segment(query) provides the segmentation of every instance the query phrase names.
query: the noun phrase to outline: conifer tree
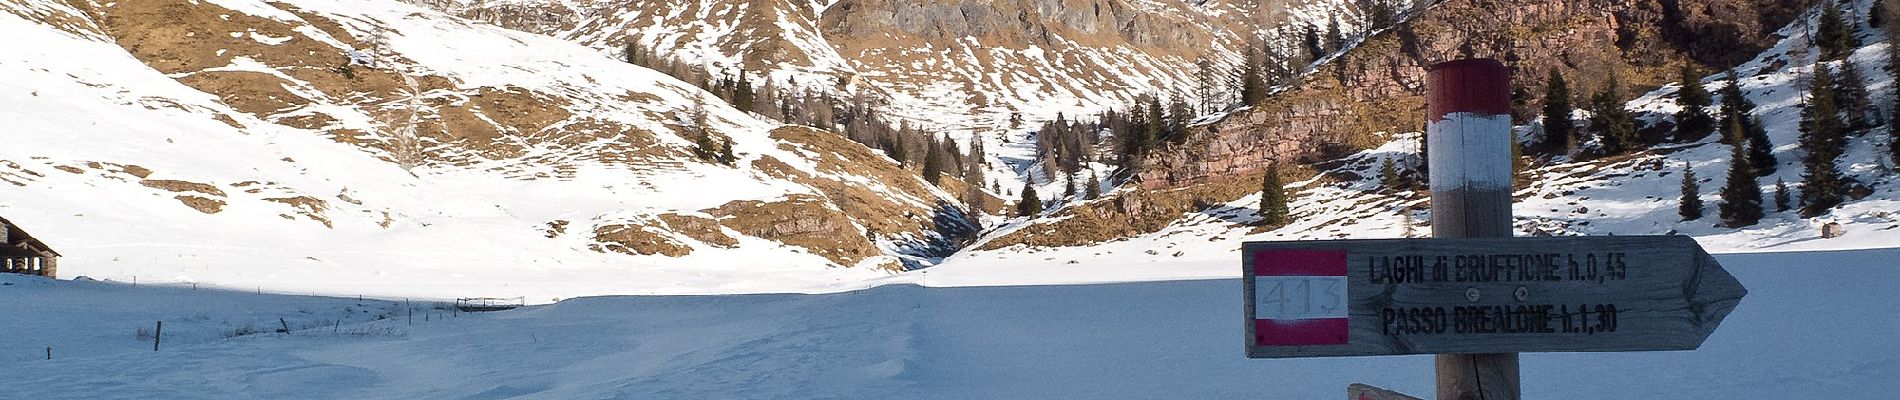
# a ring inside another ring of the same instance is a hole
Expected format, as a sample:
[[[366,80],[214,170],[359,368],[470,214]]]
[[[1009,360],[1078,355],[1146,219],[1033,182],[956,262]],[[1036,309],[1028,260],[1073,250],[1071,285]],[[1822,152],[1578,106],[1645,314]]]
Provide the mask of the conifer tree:
[[[1098,178],[1092,170],[1085,191],[1085,199],[1094,199],[1100,197],[1100,188],[1101,184]]]
[[[1303,33],[1303,44],[1309,54],[1311,61],[1317,61],[1326,56],[1327,51],[1315,27],[1309,26]]]
[[[1381,164],[1379,172],[1380,182],[1383,190],[1396,190],[1400,185],[1400,180],[1396,165],[1392,158],[1385,158]]]
[[[1139,168],[1140,160],[1149,148],[1151,140],[1146,136],[1148,123],[1145,118],[1146,113],[1140,110],[1139,101],[1135,109],[1127,113],[1127,122],[1123,124],[1116,130],[1115,137],[1119,139],[1119,145],[1118,149],[1120,166],[1124,169],[1133,171]]]
[[[1545,135],[1542,143],[1545,148],[1556,149],[1563,149],[1567,151],[1575,150],[1575,123],[1571,118],[1573,113],[1568,85],[1561,73],[1553,68],[1550,73],[1547,83],[1543,111],[1543,126]]]
[[[1263,179],[1261,209],[1257,212],[1261,219],[1261,224],[1265,226],[1277,226],[1287,222],[1290,212],[1283,183],[1279,175],[1279,168],[1277,164],[1270,164]]]
[[[1026,181],[1021,192],[1022,196],[1017,206],[1017,211],[1019,216],[1030,217],[1034,217],[1041,213],[1042,209],[1042,204],[1037,194],[1032,185],[1033,181]]]
[[[889,156],[900,165],[906,165],[908,161],[906,146],[903,133],[905,133],[901,131],[892,135],[892,140],[890,145],[885,149],[888,156]]]
[[[1821,215],[1844,202],[1844,179],[1837,164],[1845,146],[1845,134],[1831,90],[1832,82],[1830,69],[1824,64],[1816,67],[1809,94],[1808,104],[1802,111],[1800,144],[1806,151],[1802,161],[1804,169],[1802,186],[1799,198],[1802,207],[1801,214],[1805,219]]]
[[[630,40],[624,45],[624,54],[625,56],[624,61],[629,64],[637,65],[641,65],[641,60],[638,47]]]
[[[733,87],[732,104],[737,109],[748,112],[754,110],[754,104],[755,96],[754,89],[749,80],[745,72],[741,70],[738,75]]]
[[[1195,76],[1196,84],[1195,95],[1196,109],[1206,112],[1213,112],[1221,109],[1222,104],[1216,98],[1216,94],[1221,83],[1214,63],[1204,55],[1197,60]],[[1242,53],[1243,57],[1250,57],[1251,50]]]
[[[1840,9],[1831,2],[1823,2],[1822,11],[1815,29],[1815,40],[1820,49],[1821,61],[1829,61],[1843,59],[1852,52],[1856,44],[1851,27],[1844,17]]]
[[[1773,146],[1769,139],[1765,128],[1758,117],[1750,117],[1751,123],[1747,124],[1745,128],[1735,128],[1746,134],[1747,139],[1748,163],[1754,169],[1756,176],[1767,176],[1776,172],[1778,168],[1778,161],[1773,152]]]
[[[1682,87],[1678,92],[1678,100],[1681,110],[1675,114],[1677,124],[1676,129],[1675,142],[1686,143],[1698,141],[1708,136],[1716,128],[1714,118],[1708,113],[1707,108],[1712,102],[1711,94],[1702,86],[1701,76],[1691,64],[1685,63],[1679,73],[1679,83]]]
[[[1783,180],[1778,178],[1775,186],[1774,199],[1776,208],[1776,212],[1784,212],[1790,210],[1792,205],[1792,197],[1787,186]]]
[[[1683,172],[1683,177],[1681,185],[1681,196],[1679,202],[1679,213],[1683,221],[1688,221],[1700,219],[1704,212],[1699,190],[1699,184],[1692,169],[1685,165]]]
[[[1265,99],[1267,91],[1267,85],[1265,81],[1261,65],[1264,60],[1257,47],[1250,44],[1242,55],[1246,58],[1236,80],[1241,83],[1240,92],[1243,105],[1254,105]]]
[[[1737,228],[1754,225],[1763,217],[1762,195],[1753,166],[1749,164],[1745,149],[1747,141],[1739,138],[1733,140],[1736,144],[1731,146],[1731,160],[1725,183],[1720,193],[1722,203],[1719,207],[1718,214],[1726,227]]]
[[[1063,197],[1065,199],[1073,199],[1077,194],[1077,183],[1075,179],[1075,174],[1072,173],[1064,175],[1065,179],[1065,191]]]
[[[1170,105],[1168,110],[1169,114],[1167,132],[1166,136],[1171,144],[1178,145],[1185,144],[1188,138],[1189,125],[1195,116],[1190,106],[1180,98],[1176,98]]]
[[[923,168],[923,177],[925,181],[933,185],[938,185],[940,182],[944,165],[939,144],[933,136],[925,152],[925,158]]]
[[[702,160],[717,161],[717,145],[712,138],[710,134],[702,131],[695,138],[695,145],[694,152],[696,157]]]
[[[1843,123],[1847,131],[1857,131],[1879,125],[1878,116],[1875,112],[1870,95],[1861,74],[1851,60],[1843,60],[1832,88],[1836,104],[1844,118]]]
[[[1625,108],[1620,91],[1620,84],[1615,74],[1611,73],[1607,84],[1604,89],[1593,97],[1592,102],[1594,115],[1592,119],[1592,129],[1599,137],[1606,155],[1618,155],[1634,150],[1638,144],[1633,115]]]
[[[1345,38],[1341,30],[1337,15],[1330,19],[1326,36],[1328,43],[1327,51],[1331,52],[1336,52],[1344,50],[1345,46]]]
[[[1732,118],[1738,118],[1743,132],[1746,133],[1750,127],[1757,124],[1753,124],[1752,113],[1757,106],[1747,98],[1740,88],[1739,78],[1734,70],[1728,70],[1725,77],[1726,84],[1719,91],[1721,98],[1720,117],[1725,120]],[[1728,125],[1723,125],[1723,130],[1720,138],[1726,145],[1728,138],[1735,136],[1736,132],[1726,131]]]
[[[1147,122],[1144,127],[1144,142],[1148,149],[1159,148],[1159,144],[1165,137],[1168,121],[1165,114],[1162,109],[1161,102],[1158,96],[1152,97],[1147,105],[1145,120]]]
[[[720,145],[718,158],[720,162],[728,166],[733,166],[737,160],[732,146],[732,142],[730,138],[725,138]]]

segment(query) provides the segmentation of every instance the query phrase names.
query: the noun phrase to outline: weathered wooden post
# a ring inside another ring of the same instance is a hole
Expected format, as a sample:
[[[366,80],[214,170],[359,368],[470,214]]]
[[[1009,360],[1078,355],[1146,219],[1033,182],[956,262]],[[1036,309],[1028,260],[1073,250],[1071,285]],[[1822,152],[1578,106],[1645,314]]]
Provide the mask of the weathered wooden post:
[[[1431,65],[1427,74],[1428,126],[1425,140],[1431,150],[1428,161],[1434,238],[1492,238],[1512,236],[1512,124],[1509,107],[1511,70],[1494,59],[1463,59]],[[1437,398],[1443,400],[1515,400],[1521,397],[1518,353],[1483,353],[1479,354],[1436,354]]]
[[[162,321],[157,321],[153,337],[154,341],[154,352],[159,351],[160,345],[162,338]]]
[[[1436,354],[1438,400],[1514,400],[1521,397],[1517,353],[1693,350],[1701,346],[1748,291],[1690,236],[1512,237],[1511,196],[1511,135],[1508,105],[1509,70],[1495,60],[1462,60],[1435,65],[1428,72],[1430,169],[1434,238],[1245,242],[1241,251],[1243,336],[1249,358],[1281,358]]]
[[[57,263],[58,257],[47,257],[43,266],[42,267],[41,275],[51,279],[57,279]]]

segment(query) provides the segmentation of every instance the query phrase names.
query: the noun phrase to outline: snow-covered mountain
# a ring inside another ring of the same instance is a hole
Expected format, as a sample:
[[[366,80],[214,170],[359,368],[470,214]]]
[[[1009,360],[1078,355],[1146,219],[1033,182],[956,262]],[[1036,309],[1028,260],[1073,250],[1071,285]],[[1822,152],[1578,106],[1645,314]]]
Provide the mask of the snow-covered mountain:
[[[0,3],[0,28],[17,44],[0,56],[0,114],[8,122],[0,152],[0,212],[68,255],[61,274],[120,280],[197,281],[265,289],[420,295],[527,295],[543,300],[583,293],[787,290],[851,287],[943,254],[968,230],[950,178],[940,190],[881,155],[831,133],[772,123],[736,110],[694,86],[565,41],[472,22],[396,1],[163,0],[107,3],[10,0]],[[699,132],[731,147],[730,166],[694,154]]]
[[[1155,0],[892,1],[892,0],[693,0],[693,1],[613,1],[613,0],[406,0],[455,13],[477,21],[559,37],[614,55],[623,54],[629,45],[653,57],[675,59],[722,77],[743,69],[778,89],[826,94],[873,106],[892,124],[906,124],[968,144],[978,139],[989,145],[984,175],[994,187],[1019,188],[1027,179],[1047,184],[1048,178],[1031,175],[1037,154],[1020,136],[1045,122],[1127,108],[1142,96],[1181,99],[1198,109],[1214,110],[1232,103],[1238,94],[1228,88],[1246,45],[1260,37],[1277,44],[1286,57],[1272,58],[1297,69],[1305,54],[1295,42],[1308,30],[1322,33],[1335,24],[1344,36],[1368,25],[1361,4],[1386,3],[1405,9],[1409,1],[1344,1],[1344,0],[1259,1],[1259,0],[1155,1]],[[1201,92],[1203,79],[1213,84],[1214,91]]]
[[[1772,46],[1733,69],[1741,76],[1742,93],[1758,106],[1752,114],[1762,120],[1780,164],[1775,173],[1758,178],[1770,215],[1760,223],[1742,228],[1723,227],[1713,211],[1729,165],[1730,147],[1713,135],[1695,143],[1658,145],[1632,155],[1580,161],[1561,156],[1535,161],[1516,187],[1515,214],[1520,235],[1590,235],[1687,234],[1716,252],[1741,252],[1894,247],[1900,240],[1900,185],[1887,149],[1892,137],[1883,126],[1852,133],[1839,169],[1872,190],[1825,215],[1802,219],[1795,210],[1775,212],[1772,198],[1777,180],[1787,182],[1797,194],[1803,171],[1799,161],[1805,150],[1797,144],[1802,100],[1819,52],[1803,30],[1816,25],[1817,6],[1772,34]],[[1205,261],[1234,259],[1241,241],[1414,237],[1429,237],[1429,197],[1421,190],[1394,190],[1381,184],[1380,169],[1388,158],[1403,172],[1421,164],[1418,132],[1376,133],[1384,144],[1337,159],[1308,165],[1307,179],[1290,182],[1292,223],[1268,231],[1256,227],[1260,174],[1210,175],[1195,185],[1147,190],[1128,188],[1029,220],[1019,220],[987,234],[983,240],[931,272],[936,279],[972,274],[980,282],[1006,269],[1044,283],[1107,280],[1174,279],[1233,276],[1233,268],[1175,268],[1170,265],[1211,265]],[[1864,20],[1856,23],[1859,46],[1849,59],[1861,72],[1877,104],[1890,111],[1895,93],[1891,75],[1884,70],[1891,43]],[[1646,125],[1660,125],[1674,118],[1678,85],[1668,83],[1624,104]],[[1709,214],[1698,220],[1685,221],[1676,213],[1683,167],[1695,170]],[[1214,124],[1216,130],[1249,124],[1255,110],[1245,110]],[[1869,15],[1872,1],[1840,2],[1849,15]],[[1842,238],[1821,239],[1821,226],[1839,222],[1847,232]],[[1713,93],[1726,84],[1722,70],[1701,79],[1706,89]],[[1541,133],[1537,120],[1516,128],[1526,142]],[[1542,74],[1519,73],[1518,78],[1542,84]],[[1838,71],[1843,61],[1823,63]],[[1332,77],[1321,77],[1322,92]],[[1086,267],[1087,275],[1068,273]],[[1299,129],[1271,125],[1268,129]]]

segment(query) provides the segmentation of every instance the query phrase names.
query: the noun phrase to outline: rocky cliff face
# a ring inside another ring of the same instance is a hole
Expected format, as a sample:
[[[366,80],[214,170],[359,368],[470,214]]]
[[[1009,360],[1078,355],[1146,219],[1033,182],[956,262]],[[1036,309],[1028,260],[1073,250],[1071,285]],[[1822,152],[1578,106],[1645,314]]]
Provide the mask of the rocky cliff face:
[[[1406,24],[1371,36],[1347,53],[1312,70],[1298,85],[1259,105],[1204,126],[1190,145],[1154,156],[1139,177],[1142,188],[1182,187],[1256,172],[1269,163],[1306,163],[1336,157],[1373,143],[1372,134],[1418,131],[1424,127],[1424,66],[1457,58],[1482,57],[1498,58],[1516,70],[1514,111],[1519,121],[1535,118],[1549,70],[1565,74],[1578,101],[1601,87],[1611,72],[1621,77],[1630,96],[1670,81],[1677,66],[1690,62],[1710,71],[1736,65],[1773,43],[1772,32],[1790,21],[1806,1],[1774,0],[1698,2],[1654,1],[1567,1],[1533,2],[1482,0],[1453,0],[1438,3]]]

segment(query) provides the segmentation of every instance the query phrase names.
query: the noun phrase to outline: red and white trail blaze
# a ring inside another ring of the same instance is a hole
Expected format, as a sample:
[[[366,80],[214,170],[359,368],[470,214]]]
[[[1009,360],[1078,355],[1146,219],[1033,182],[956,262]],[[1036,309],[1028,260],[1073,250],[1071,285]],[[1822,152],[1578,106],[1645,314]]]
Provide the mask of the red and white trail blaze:
[[[1255,281],[1255,331],[1254,344],[1260,346],[1299,346],[1347,344],[1349,335],[1347,256],[1344,251],[1289,250],[1257,252],[1251,278]]]

